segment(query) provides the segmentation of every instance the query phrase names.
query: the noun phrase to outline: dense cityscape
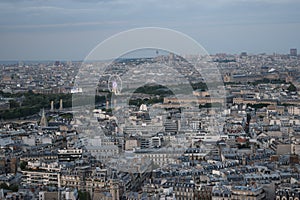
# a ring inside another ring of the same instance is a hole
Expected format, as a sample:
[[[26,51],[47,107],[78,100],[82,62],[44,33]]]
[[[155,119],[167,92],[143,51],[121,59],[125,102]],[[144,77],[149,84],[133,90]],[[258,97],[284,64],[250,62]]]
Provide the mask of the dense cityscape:
[[[220,84],[209,80],[188,61],[191,56],[180,56],[170,53],[144,58],[126,58],[113,61],[96,63],[63,61],[43,62],[20,62],[0,64],[0,193],[0,199],[40,199],[75,200],[79,199],[104,200],[126,199],[131,200],[149,199],[172,200],[232,200],[243,199],[260,200],[264,199],[289,200],[300,200],[300,99],[298,90],[300,86],[300,57],[297,53],[297,49],[293,48],[287,54],[249,54],[245,52],[235,55],[223,53],[205,57],[206,65],[215,65],[221,75]],[[107,65],[106,70],[99,77],[91,95],[94,101],[89,107],[83,102],[76,102],[81,96],[85,97],[85,88],[79,85],[86,81],[79,74],[95,74],[94,66]],[[164,66],[174,68],[175,72]]]

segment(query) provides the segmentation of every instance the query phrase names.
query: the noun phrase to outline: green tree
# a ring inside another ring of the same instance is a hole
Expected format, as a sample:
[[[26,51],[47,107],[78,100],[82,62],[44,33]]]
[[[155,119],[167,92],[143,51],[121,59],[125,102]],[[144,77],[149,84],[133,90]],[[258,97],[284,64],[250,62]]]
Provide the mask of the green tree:
[[[14,185],[10,185],[9,187],[9,191],[10,190],[14,192],[17,192],[18,190],[18,185],[12,184]]]
[[[9,100],[10,106],[10,108],[16,108],[20,106],[19,103],[14,100]]]
[[[79,200],[91,200],[90,194],[88,192],[79,190],[78,192]]]
[[[21,170],[24,170],[28,164],[27,162],[23,161],[21,161],[19,165],[20,165]]]
[[[9,188],[9,186],[5,183],[1,183],[0,186],[0,188],[8,190]]]
[[[290,92],[296,92],[297,90],[296,86],[292,83],[290,81],[289,85],[290,84],[288,88],[286,89]]]

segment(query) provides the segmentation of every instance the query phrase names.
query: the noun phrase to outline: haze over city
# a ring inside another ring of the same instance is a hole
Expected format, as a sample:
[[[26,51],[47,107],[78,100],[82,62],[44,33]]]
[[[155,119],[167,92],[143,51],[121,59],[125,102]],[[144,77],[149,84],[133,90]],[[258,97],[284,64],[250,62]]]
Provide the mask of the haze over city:
[[[257,0],[253,1],[223,0],[212,1],[206,0],[171,1],[145,0],[147,1],[129,0],[90,0],[86,1],[76,0],[61,1],[57,0],[51,1],[27,0],[18,1],[2,0],[0,4],[0,42],[1,46],[0,55],[0,60],[83,60],[88,53],[99,43],[112,35],[132,28],[145,27],[161,27],[173,29],[184,33],[192,37],[198,42],[211,54],[223,52],[235,54],[245,51],[249,53],[288,53],[290,48],[299,48],[300,14],[300,2],[296,0]]]

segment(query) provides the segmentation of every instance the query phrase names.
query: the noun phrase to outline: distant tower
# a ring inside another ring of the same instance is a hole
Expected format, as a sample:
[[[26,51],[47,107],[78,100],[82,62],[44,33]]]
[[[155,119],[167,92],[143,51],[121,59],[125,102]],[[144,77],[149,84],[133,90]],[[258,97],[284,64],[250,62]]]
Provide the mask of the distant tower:
[[[42,114],[40,122],[40,126],[43,127],[47,127],[48,126],[47,117],[46,119],[44,108],[42,111]]]
[[[292,48],[291,50],[290,48],[290,56],[297,56],[297,49],[296,48]]]
[[[240,56],[242,57],[246,57],[247,56],[247,52],[241,52]]]
[[[52,100],[50,104],[51,106],[51,107],[50,111],[53,112],[54,110],[54,102]]]
[[[112,178],[110,180],[110,192],[112,195],[112,200],[118,200],[119,198],[119,183],[117,177],[115,173],[113,173]]]
[[[63,110],[63,102],[61,98],[60,100],[60,105],[59,110]]]

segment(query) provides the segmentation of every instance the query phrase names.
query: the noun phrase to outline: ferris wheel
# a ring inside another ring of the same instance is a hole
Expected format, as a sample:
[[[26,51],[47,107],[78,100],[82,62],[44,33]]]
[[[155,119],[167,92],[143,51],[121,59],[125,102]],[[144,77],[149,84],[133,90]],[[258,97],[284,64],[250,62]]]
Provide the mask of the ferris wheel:
[[[118,76],[120,75],[111,75],[109,78],[108,83],[108,87],[109,91],[115,94],[116,95],[120,94],[122,89],[122,81],[120,77]]]

